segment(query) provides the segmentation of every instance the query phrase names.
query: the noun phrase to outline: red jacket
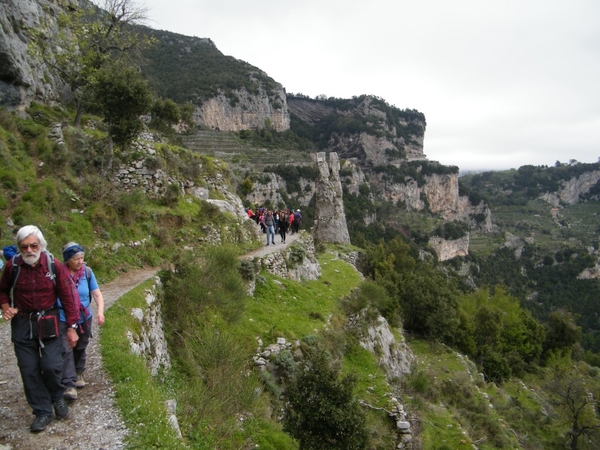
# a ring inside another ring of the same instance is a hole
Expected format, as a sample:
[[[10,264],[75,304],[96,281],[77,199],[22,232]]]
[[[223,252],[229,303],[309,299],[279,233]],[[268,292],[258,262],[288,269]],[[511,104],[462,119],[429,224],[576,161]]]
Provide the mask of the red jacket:
[[[35,266],[31,266],[19,258],[17,263],[20,267],[19,275],[14,288],[14,307],[26,313],[48,310],[55,306],[57,298],[60,298],[66,315],[66,321],[68,325],[76,324],[79,318],[78,303],[78,295],[74,284],[69,275],[68,269],[55,259],[56,286],[51,279],[46,255],[42,252],[39,262]],[[10,303],[10,293],[12,285],[13,267],[13,262],[11,258],[5,266],[0,279],[0,304]]]

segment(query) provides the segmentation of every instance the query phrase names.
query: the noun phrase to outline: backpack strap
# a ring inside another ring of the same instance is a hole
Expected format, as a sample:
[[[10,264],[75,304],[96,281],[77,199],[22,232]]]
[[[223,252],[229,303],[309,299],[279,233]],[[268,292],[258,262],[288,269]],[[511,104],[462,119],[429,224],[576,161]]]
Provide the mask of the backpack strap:
[[[17,264],[17,258],[21,255],[18,253],[12,257],[12,281],[10,293],[11,303],[11,307],[14,308],[14,287],[20,273],[20,265]]]
[[[90,267],[86,265],[85,266],[85,275],[88,285],[88,289],[90,296],[90,302],[91,300],[91,277],[92,271]]]

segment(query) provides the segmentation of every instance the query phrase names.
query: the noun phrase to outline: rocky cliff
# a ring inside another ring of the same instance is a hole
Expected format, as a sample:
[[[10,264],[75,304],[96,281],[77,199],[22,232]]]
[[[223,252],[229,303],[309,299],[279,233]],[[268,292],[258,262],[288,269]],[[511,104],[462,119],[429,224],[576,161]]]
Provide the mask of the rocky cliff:
[[[589,193],[591,189],[595,187],[600,180],[600,171],[596,170],[594,171],[586,172],[577,177],[574,177],[567,181],[563,181],[560,189],[556,192],[548,192],[539,197],[552,205],[558,207],[561,203],[569,205],[577,204],[580,200],[581,196]]]
[[[28,51],[28,45],[30,41],[29,31],[43,27],[50,29],[57,29],[57,17],[68,8],[77,8],[80,2],[76,0],[67,0],[60,2],[49,0],[2,0],[0,11],[0,105],[11,109],[21,109],[33,101],[48,103],[59,101],[62,95],[66,92],[64,86],[45,66],[42,61],[33,57]]]
[[[423,150],[424,131],[426,126],[424,116],[416,111],[402,110],[389,106],[381,99],[371,96],[362,96],[347,100],[337,99],[312,100],[308,98],[288,97],[288,106],[290,113],[298,121],[316,127],[321,127],[329,138],[328,147],[342,158],[356,161],[364,168],[388,164],[400,164],[404,161],[426,159]]]
[[[438,257],[439,261],[444,261],[452,259],[456,257],[464,256],[468,256],[469,242],[470,241],[469,234],[459,239],[453,240],[448,240],[438,237],[431,237],[428,243],[435,251]]]
[[[326,153],[322,152],[317,154],[317,164],[319,175],[317,180],[316,197],[316,223],[314,229],[314,236],[317,241],[331,243],[350,243],[350,238],[347,225],[342,195],[342,187],[339,174],[340,166],[338,155],[333,152],[329,154],[329,165],[326,159]]]
[[[264,89],[259,89],[257,94],[250,94],[245,88],[234,92],[238,100],[234,105],[224,94],[220,94],[203,102],[200,106],[196,107],[194,114],[195,123],[217,130],[228,131],[238,131],[252,129],[260,129],[269,127],[276,131],[280,132],[289,130],[290,120],[285,99],[285,91],[280,85],[278,90],[269,97]]]
[[[485,205],[471,205],[467,196],[459,196],[458,174],[434,174],[424,177],[425,183],[420,186],[416,179],[407,179],[405,183],[386,182],[383,192],[384,197],[395,204],[399,202],[403,203],[407,209],[421,211],[427,207],[430,212],[441,215],[444,219],[449,220],[465,219],[471,214],[477,214],[485,211]]]
[[[180,103],[189,101],[195,105],[194,118],[200,126],[226,131],[267,128],[277,131],[289,130],[290,122],[284,88],[258,69],[244,62],[222,54],[210,39],[190,37],[139,27],[155,38],[156,44],[148,52],[142,68],[152,87],[161,96],[171,98]],[[57,20],[61,14],[92,5],[88,0],[65,0],[60,2],[49,0],[3,0],[0,12],[0,105],[12,109],[24,109],[33,101],[50,104],[63,101],[69,97],[69,90],[53,72],[27,48],[31,43],[30,30],[46,29],[50,32],[58,30]],[[188,80],[195,82],[187,86]]]

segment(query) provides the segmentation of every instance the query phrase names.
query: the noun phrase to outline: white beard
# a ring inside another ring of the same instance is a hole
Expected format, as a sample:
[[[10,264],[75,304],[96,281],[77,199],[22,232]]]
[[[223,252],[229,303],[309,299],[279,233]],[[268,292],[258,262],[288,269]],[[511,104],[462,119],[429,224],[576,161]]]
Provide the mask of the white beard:
[[[24,262],[29,265],[33,265],[37,264],[40,258],[41,254],[41,252],[40,252],[32,254],[24,255],[22,255],[22,257]]]

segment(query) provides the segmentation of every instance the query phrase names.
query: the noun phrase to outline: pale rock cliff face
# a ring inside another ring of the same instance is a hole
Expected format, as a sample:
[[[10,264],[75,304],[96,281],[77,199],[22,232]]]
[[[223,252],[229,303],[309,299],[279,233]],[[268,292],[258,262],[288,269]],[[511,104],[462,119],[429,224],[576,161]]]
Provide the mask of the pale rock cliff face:
[[[194,120],[198,124],[222,131],[238,131],[252,129],[261,129],[266,128],[268,123],[275,131],[282,132],[290,129],[290,119],[287,107],[285,92],[280,84],[278,89],[270,98],[264,89],[260,89],[257,95],[250,94],[244,89],[233,92],[239,100],[233,107],[230,100],[222,94],[205,101],[194,111]]]
[[[398,342],[392,332],[386,319],[380,315],[375,322],[369,326],[367,330],[360,339],[360,345],[377,357],[389,380],[399,380],[406,374],[411,373],[411,366],[415,358],[409,347],[403,342]],[[357,317],[350,317],[348,324],[348,328],[358,328],[365,315],[362,314]]]
[[[456,257],[464,256],[468,256],[468,252],[470,237],[467,233],[467,235],[457,240],[448,240],[438,237],[431,237],[428,243],[435,251],[438,257],[439,261],[444,261],[452,259]]]
[[[27,106],[33,101],[46,102],[58,102],[61,96],[66,93],[65,87],[49,73],[42,62],[34,58],[28,53],[29,35],[29,30],[42,28],[57,29],[57,16],[65,11],[58,2],[49,0],[2,0],[0,10],[0,105],[12,109],[22,109]],[[65,8],[77,8],[80,2],[76,0],[66,0],[62,2]]]
[[[269,201],[270,205],[275,208],[285,203],[280,192],[287,192],[287,184],[283,178],[276,174],[272,173],[260,173],[262,179],[266,177],[269,179],[266,183],[261,180],[255,180],[251,192],[245,196],[245,199],[254,205],[263,206]],[[290,194],[301,206],[308,206],[315,191],[315,182],[301,178],[299,182],[301,189],[299,193],[292,193]]]
[[[272,205],[276,205],[283,201],[279,191],[286,191],[286,183],[281,177],[273,173],[260,174],[264,178],[270,179],[266,183],[255,181],[251,192],[245,197],[250,203],[261,206],[265,205],[265,201],[269,200]]]
[[[579,274],[577,278],[580,279],[596,279],[600,278],[600,260],[594,267],[586,269]]]
[[[338,153],[339,157],[357,162],[363,169],[380,165],[394,164],[399,165],[402,161],[426,159],[423,153],[423,133],[416,135],[412,134],[409,139],[405,139],[394,126],[390,126],[386,112],[382,110],[375,99],[370,97],[365,97],[356,107],[349,109],[336,109],[321,102],[298,98],[289,98],[288,103],[289,112],[308,124],[313,125],[325,118],[334,114],[350,118],[357,115],[367,118],[373,118],[373,121],[380,121],[382,127],[377,136],[363,132],[344,135],[332,134],[329,144],[330,150]],[[401,119],[396,123],[400,126],[409,124]],[[425,123],[418,122],[423,131],[425,127]]]
[[[350,161],[346,160],[341,162],[340,177],[342,180],[343,185],[344,185],[349,193],[358,195],[360,192],[360,186],[367,182],[366,178],[364,173],[359,166]]]
[[[582,174],[581,176],[572,178],[568,181],[563,181],[561,187],[558,192],[547,192],[539,197],[553,206],[558,207],[561,203],[571,205],[578,204],[581,194],[587,194],[600,180],[600,171],[590,171]]]
[[[381,165],[393,164],[400,165],[405,158],[401,157],[394,157],[386,153],[386,150],[396,150],[403,147],[409,160],[422,160],[426,159],[422,152],[423,137],[414,137],[415,141],[408,146],[403,137],[391,139],[384,137],[378,137],[365,133],[361,133],[356,135],[348,136],[333,135],[330,144],[331,148],[338,153],[343,158],[350,158],[360,161],[361,164],[369,167],[373,167]]]
[[[314,235],[316,240],[321,242],[336,243],[350,243],[350,239],[345,216],[342,194],[342,188],[339,175],[340,165],[337,153],[329,153],[329,165],[327,162],[325,152],[319,152],[317,156],[318,178],[316,192],[316,223],[314,229]]]
[[[412,179],[404,184],[386,182],[383,195],[386,199],[394,203],[403,202],[407,208],[419,211],[424,209],[426,205],[424,198],[426,199],[430,211],[435,214],[439,214],[446,220],[464,219],[470,214],[486,213],[486,207],[482,204],[475,206],[471,205],[467,196],[459,196],[458,174],[434,174],[425,177],[426,183],[419,188],[417,181]],[[491,218],[487,226],[491,228]]]

